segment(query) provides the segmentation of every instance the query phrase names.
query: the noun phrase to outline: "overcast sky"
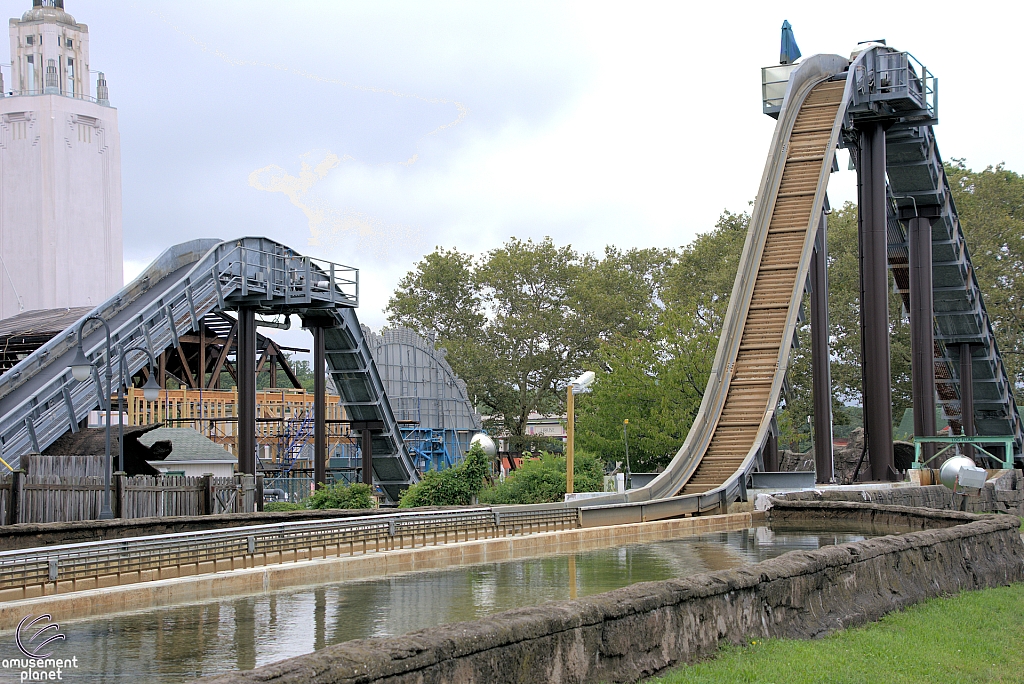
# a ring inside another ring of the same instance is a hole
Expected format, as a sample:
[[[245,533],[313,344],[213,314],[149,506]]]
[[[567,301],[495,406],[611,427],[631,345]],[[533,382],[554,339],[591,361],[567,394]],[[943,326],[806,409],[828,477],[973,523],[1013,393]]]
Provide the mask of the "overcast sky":
[[[820,52],[848,55],[858,41],[881,38],[913,53],[940,78],[938,138],[944,158],[963,157],[973,169],[1002,162],[1024,172],[1024,97],[1019,83],[1021,2],[888,3],[868,12],[866,5],[814,2],[700,3],[414,2],[66,0],[67,10],[90,28],[92,70],[105,72],[120,122],[126,275],[129,280],[170,244],[197,237],[270,236],[304,253],[359,267],[362,281],[360,318],[376,330],[384,323],[383,307],[400,277],[438,244],[480,254],[513,236],[569,243],[579,250],[600,252],[605,245],[678,247],[712,227],[722,210],[744,211],[756,192],[775,122],[761,113],[759,68],[778,61],[780,23],[788,18],[804,56]],[[833,205],[854,198],[853,173],[836,174],[829,189]],[[20,16],[31,0],[1,0],[10,17]],[[281,342],[302,344],[305,334],[291,330]]]

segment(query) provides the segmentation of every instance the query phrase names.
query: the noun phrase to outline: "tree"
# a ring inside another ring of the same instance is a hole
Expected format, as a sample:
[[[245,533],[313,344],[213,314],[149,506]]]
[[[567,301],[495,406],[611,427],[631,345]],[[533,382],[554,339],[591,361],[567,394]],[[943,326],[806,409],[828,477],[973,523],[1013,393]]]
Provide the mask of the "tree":
[[[438,331],[437,344],[447,349],[447,359],[457,375],[466,381],[469,393],[493,419],[493,427],[508,434],[513,441],[522,440],[531,411],[553,413],[563,410],[565,384],[592,362],[601,341],[617,334],[632,334],[652,323],[660,272],[672,258],[667,250],[606,250],[604,259],[579,254],[569,246],[557,247],[549,237],[539,242],[512,239],[475,261],[454,251],[436,250],[404,278],[388,305],[389,323],[409,326],[421,334]]]
[[[968,168],[963,159],[954,159],[952,164],[946,164],[946,172],[974,267],[983,295],[985,306],[993,325],[1001,357],[1011,381],[1017,389],[1024,388],[1024,177],[1000,165],[975,172]]]
[[[664,279],[652,287],[664,304],[650,312],[652,325],[612,337],[600,348],[599,357],[611,371],[602,374],[590,395],[581,395],[578,405],[578,433],[581,446],[601,454],[604,458],[625,461],[623,421],[629,419],[630,468],[635,472],[651,471],[667,464],[680,448],[699,408],[708,381],[747,229],[748,215],[724,212],[713,231],[698,236],[691,244],[682,248],[674,259],[663,261],[653,276]]]
[[[387,307],[390,324],[409,327],[424,337],[435,337],[446,342],[476,339],[483,327],[484,317],[480,292],[473,278],[473,258],[454,249],[449,250],[439,247],[424,257],[400,282]]]

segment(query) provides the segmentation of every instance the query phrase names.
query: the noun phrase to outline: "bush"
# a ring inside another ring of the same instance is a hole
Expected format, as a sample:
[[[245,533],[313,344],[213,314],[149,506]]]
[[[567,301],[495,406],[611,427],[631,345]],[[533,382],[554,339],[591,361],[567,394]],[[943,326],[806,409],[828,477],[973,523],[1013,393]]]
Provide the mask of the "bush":
[[[566,458],[548,453],[542,453],[540,458],[525,460],[522,466],[507,477],[505,481],[481,493],[480,500],[485,503],[500,504],[530,504],[562,501],[567,490],[566,475]],[[595,456],[585,452],[576,452],[574,459],[574,490],[580,492],[603,491],[604,464]]]
[[[264,504],[264,512],[276,512],[302,510],[306,507],[299,503],[278,501]]]
[[[310,509],[365,509],[373,507],[372,491],[369,485],[358,483],[347,485],[341,482],[330,485],[318,483],[317,489],[306,502],[306,507]]]
[[[484,478],[488,472],[488,460],[486,455],[478,444],[473,444],[462,463],[454,467],[441,471],[430,471],[425,473],[421,481],[405,490],[399,502],[399,507],[471,505],[484,486]]]

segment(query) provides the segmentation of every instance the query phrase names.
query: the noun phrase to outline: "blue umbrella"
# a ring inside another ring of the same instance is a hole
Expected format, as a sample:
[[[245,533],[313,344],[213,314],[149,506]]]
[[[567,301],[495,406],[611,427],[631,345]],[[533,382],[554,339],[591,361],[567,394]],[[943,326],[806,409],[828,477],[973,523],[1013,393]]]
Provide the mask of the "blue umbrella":
[[[801,53],[797,45],[792,28],[788,20],[784,20],[782,27],[780,59],[780,64],[791,64],[801,57]]]

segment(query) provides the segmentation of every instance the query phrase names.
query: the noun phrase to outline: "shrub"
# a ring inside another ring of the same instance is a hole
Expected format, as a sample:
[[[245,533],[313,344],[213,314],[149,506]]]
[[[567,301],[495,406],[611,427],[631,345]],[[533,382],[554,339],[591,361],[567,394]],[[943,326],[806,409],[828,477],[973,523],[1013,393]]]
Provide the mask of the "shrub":
[[[473,444],[462,463],[454,467],[441,471],[430,471],[424,474],[420,482],[411,486],[403,493],[398,507],[470,505],[484,486],[484,478],[488,472],[488,460],[480,445]]]
[[[302,510],[306,508],[301,503],[276,501],[264,504],[264,512],[276,512]]]
[[[306,507],[310,509],[364,509],[373,507],[373,502],[370,486],[363,483],[357,483],[349,485],[340,482],[329,485],[325,485],[319,482],[316,490],[306,502]]]
[[[530,504],[562,501],[567,490],[566,475],[566,457],[542,452],[540,459],[526,459],[522,466],[507,477],[505,481],[481,493],[480,500],[485,503],[502,504]],[[574,459],[574,490],[578,492],[603,491],[604,464],[594,455],[584,452],[576,452]]]

